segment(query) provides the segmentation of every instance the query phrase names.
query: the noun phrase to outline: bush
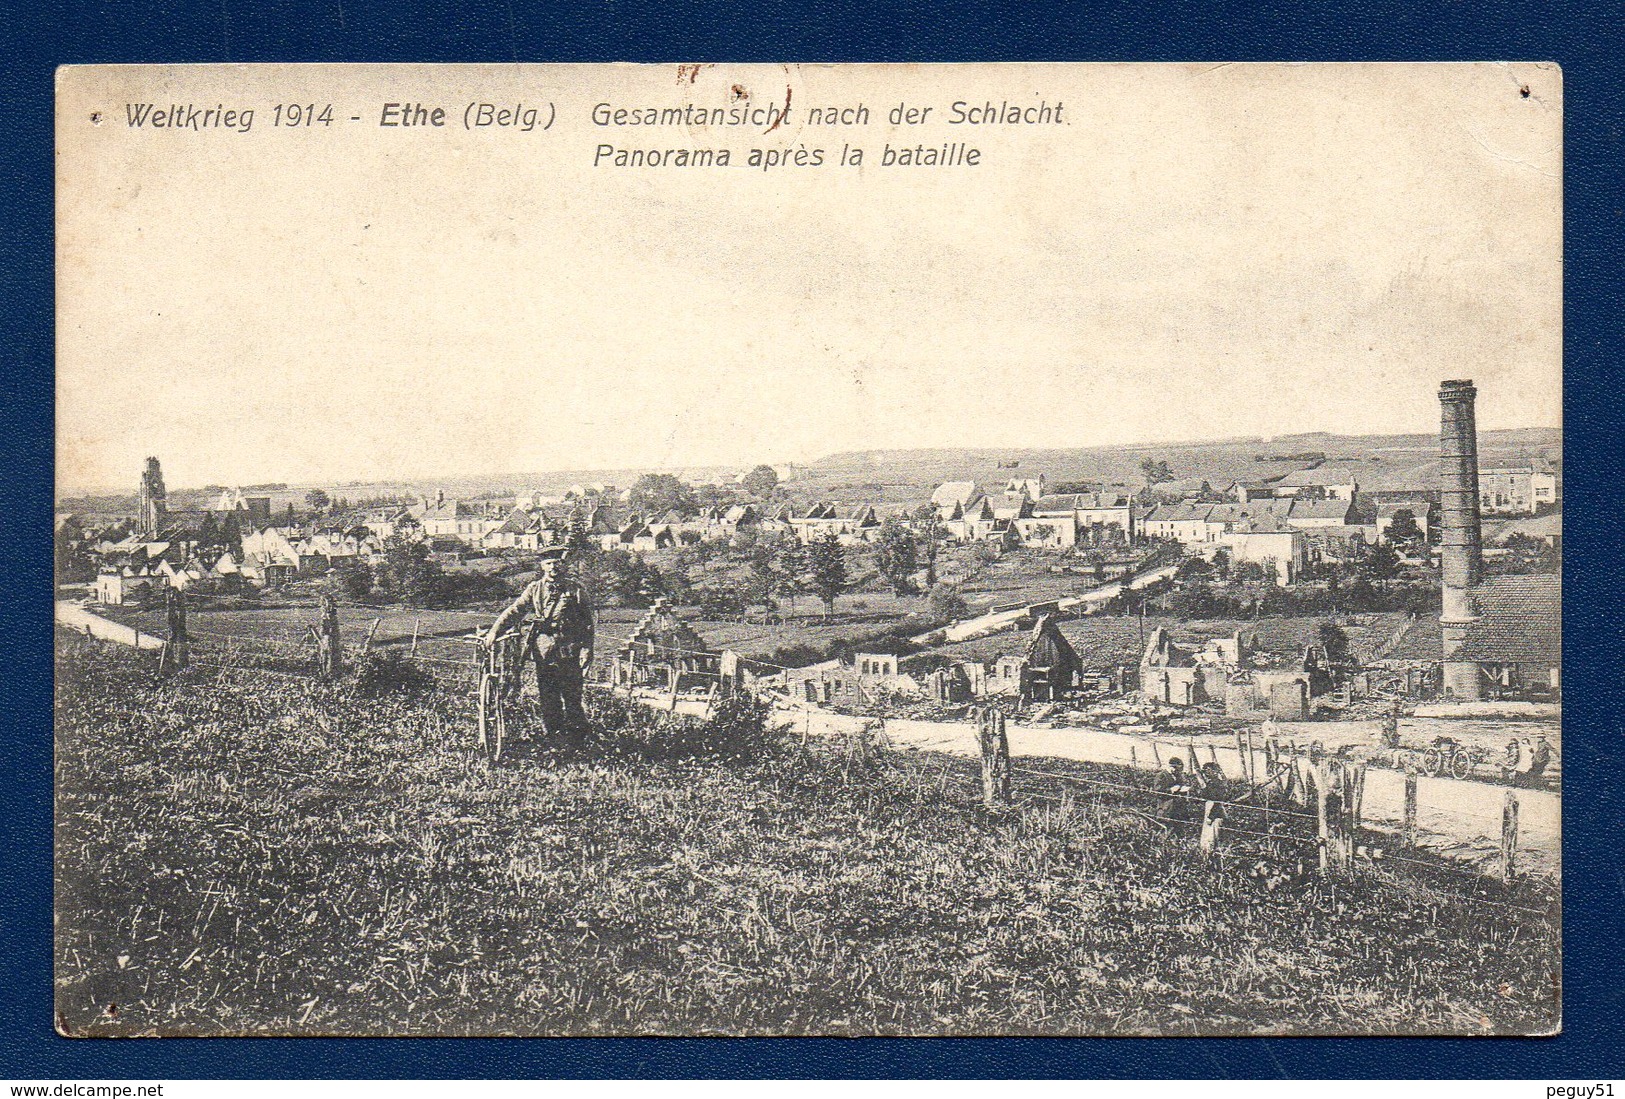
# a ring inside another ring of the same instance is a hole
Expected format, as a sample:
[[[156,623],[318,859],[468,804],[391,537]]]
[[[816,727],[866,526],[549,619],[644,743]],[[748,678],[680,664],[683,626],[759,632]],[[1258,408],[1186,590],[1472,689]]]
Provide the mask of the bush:
[[[393,650],[373,650],[365,656],[356,671],[355,689],[360,696],[373,697],[396,693],[416,694],[435,689],[437,684],[433,676],[401,653]]]
[[[661,712],[606,691],[589,690],[584,700],[592,731],[591,750],[608,757],[650,760],[714,759],[741,762],[760,761],[772,755],[781,740],[778,728],[769,724],[771,708],[767,702],[747,693],[719,700],[708,718]]]

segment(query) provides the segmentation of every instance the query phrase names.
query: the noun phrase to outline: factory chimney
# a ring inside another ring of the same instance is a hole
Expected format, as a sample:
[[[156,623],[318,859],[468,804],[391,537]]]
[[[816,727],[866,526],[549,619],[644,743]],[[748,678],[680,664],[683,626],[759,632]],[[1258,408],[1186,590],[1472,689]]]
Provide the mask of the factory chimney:
[[[1477,617],[1471,592],[1482,576],[1480,504],[1478,481],[1475,403],[1477,391],[1470,380],[1446,380],[1440,387],[1441,417],[1440,452],[1442,601],[1441,628],[1443,643],[1443,690],[1446,696],[1472,701],[1482,697],[1477,662],[1452,660],[1465,643],[1469,626]]]

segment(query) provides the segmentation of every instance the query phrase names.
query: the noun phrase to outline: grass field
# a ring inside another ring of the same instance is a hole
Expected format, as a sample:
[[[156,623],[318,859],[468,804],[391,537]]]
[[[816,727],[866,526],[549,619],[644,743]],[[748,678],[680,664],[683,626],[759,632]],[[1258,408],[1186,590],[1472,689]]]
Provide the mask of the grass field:
[[[1268,892],[1244,871],[1257,857],[1239,845],[1209,864],[1139,815],[1147,796],[1099,791],[989,815],[972,804],[966,763],[925,753],[887,755],[877,769],[854,767],[835,747],[789,743],[744,761],[524,754],[494,771],[474,758],[467,700],[450,694],[370,694],[261,672],[193,670],[158,686],[146,657],[59,635],[56,997],[58,1026],[65,1034],[682,1034],[1411,1032],[1477,1034],[1550,1030],[1556,1024],[1556,924],[1545,917],[1461,902],[1414,879],[1375,872],[1336,886],[1311,879]]]

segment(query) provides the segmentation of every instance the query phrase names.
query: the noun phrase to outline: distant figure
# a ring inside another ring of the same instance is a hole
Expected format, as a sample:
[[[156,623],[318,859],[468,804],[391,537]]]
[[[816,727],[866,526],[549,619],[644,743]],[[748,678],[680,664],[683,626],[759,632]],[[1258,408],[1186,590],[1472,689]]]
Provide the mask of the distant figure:
[[[1203,799],[1222,802],[1230,799],[1230,784],[1221,767],[1215,762],[1208,762],[1200,767],[1200,793]]]
[[[1507,743],[1501,766],[1504,780],[1521,786],[1530,754],[1525,751],[1518,737],[1514,736]]]
[[[1191,778],[1186,772],[1184,761],[1180,756],[1173,756],[1169,762],[1169,769],[1157,776],[1156,789],[1162,797],[1159,803],[1159,814],[1171,827],[1187,823],[1195,818],[1194,790]]]
[[[578,749],[584,742],[589,727],[582,703],[583,679],[593,657],[594,631],[592,610],[583,591],[567,572],[567,546],[552,546],[541,551],[539,575],[514,602],[499,615],[487,635],[487,642],[494,645],[500,636],[526,622],[521,660],[527,657],[534,659],[544,734],[563,738],[567,746]]]
[[[1544,785],[1544,772],[1550,764],[1552,756],[1551,747],[1546,737],[1542,735],[1536,738],[1535,742],[1529,750],[1529,762],[1524,784],[1531,788],[1538,788]]]
[[[1392,705],[1390,712],[1384,720],[1381,736],[1381,741],[1383,748],[1396,749],[1400,747],[1400,737],[1399,728],[1401,708],[1399,701],[1395,700]]]

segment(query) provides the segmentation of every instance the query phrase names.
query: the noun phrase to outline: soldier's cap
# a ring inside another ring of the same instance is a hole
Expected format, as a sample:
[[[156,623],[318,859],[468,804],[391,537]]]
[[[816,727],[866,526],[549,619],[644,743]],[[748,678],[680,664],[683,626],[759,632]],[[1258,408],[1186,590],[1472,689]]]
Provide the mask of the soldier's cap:
[[[561,561],[567,559],[569,555],[569,547],[564,545],[543,547],[538,554],[539,560],[550,560]]]

